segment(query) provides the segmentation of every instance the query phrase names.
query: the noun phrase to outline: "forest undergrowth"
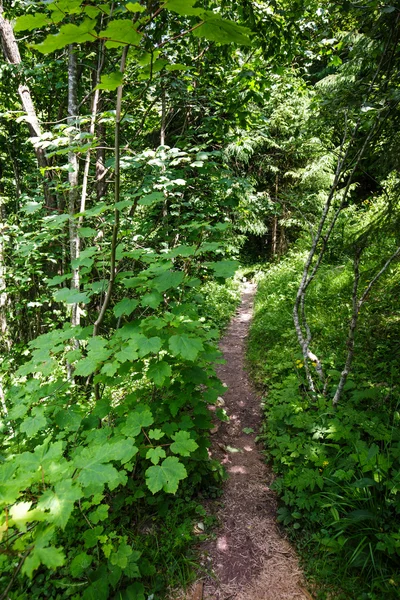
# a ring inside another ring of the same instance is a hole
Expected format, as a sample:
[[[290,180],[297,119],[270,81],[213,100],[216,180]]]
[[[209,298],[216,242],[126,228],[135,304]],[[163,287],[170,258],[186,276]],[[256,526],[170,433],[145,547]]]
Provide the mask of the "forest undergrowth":
[[[310,326],[316,339],[315,348],[328,376],[326,395],[319,393],[314,399],[307,391],[303,359],[293,326],[293,305],[305,257],[304,244],[300,243],[287,256],[272,265],[260,276],[253,323],[251,328],[248,355],[254,379],[265,391],[264,403],[265,423],[261,438],[264,442],[266,458],[272,463],[276,476],[274,488],[280,496],[279,520],[296,543],[309,581],[315,585],[315,597],[319,599],[333,598],[361,600],[399,597],[400,575],[399,565],[400,539],[399,527],[400,499],[399,491],[400,477],[399,387],[400,376],[396,363],[400,330],[400,314],[396,302],[400,289],[400,266],[392,267],[363,308],[357,335],[353,371],[346,384],[344,396],[336,410],[332,407],[332,397],[343,367],[346,351],[345,339],[351,310],[352,262],[345,252],[332,253],[321,269],[318,280],[311,285],[306,309]],[[371,246],[365,259],[362,284],[366,285],[389,240]]]

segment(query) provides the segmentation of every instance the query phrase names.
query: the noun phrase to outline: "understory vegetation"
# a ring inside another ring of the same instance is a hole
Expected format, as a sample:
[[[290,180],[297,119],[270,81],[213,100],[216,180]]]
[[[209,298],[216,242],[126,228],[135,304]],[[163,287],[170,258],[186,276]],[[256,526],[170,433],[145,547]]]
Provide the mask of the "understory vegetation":
[[[342,403],[337,410],[332,405],[332,399],[346,355],[346,324],[350,317],[349,299],[352,288],[352,261],[339,244],[332,251],[329,261],[321,269],[317,283],[312,284],[309,297],[309,322],[318,340],[317,350],[326,370],[328,381],[326,394],[312,398],[308,392],[302,353],[298,345],[292,319],[293,305],[306,253],[304,241],[260,278],[254,317],[250,335],[248,355],[254,377],[259,385],[267,388],[264,400],[265,425],[260,437],[265,442],[267,459],[272,463],[277,476],[273,486],[281,498],[278,520],[287,527],[296,541],[310,578],[322,586],[316,598],[332,597],[361,599],[398,598],[400,581],[398,566],[400,543],[399,533],[400,413],[400,375],[397,362],[400,328],[400,309],[399,304],[400,267],[393,267],[371,295],[360,316],[353,370],[346,384]],[[365,262],[361,286],[366,286],[371,273],[381,260],[382,242],[371,247]]]
[[[162,600],[190,582],[198,565],[193,546],[211,527],[201,501],[219,495],[224,468],[209,456],[211,417],[227,419],[218,399],[225,389],[214,372],[222,358],[217,344],[240,299],[237,272],[251,279],[254,264],[263,272],[249,350],[255,381],[268,388],[264,437],[278,476],[275,486],[283,500],[279,519],[293,531],[311,559],[308,567],[318,581],[348,598],[354,584],[359,598],[399,597],[400,533],[397,525],[400,458],[398,385],[400,215],[399,140],[400,4],[373,0],[339,3],[328,0],[168,0],[164,1],[0,0],[0,435],[0,600],[48,599],[119,600]]]

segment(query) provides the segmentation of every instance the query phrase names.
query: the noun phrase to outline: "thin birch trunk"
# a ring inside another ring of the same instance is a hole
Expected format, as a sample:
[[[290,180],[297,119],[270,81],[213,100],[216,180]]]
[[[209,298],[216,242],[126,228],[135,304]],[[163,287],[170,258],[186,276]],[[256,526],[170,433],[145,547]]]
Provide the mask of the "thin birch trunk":
[[[381,111],[369,132],[361,148],[349,164],[347,160],[353,143],[357,137],[361,124],[361,114],[357,120],[346,149],[347,135],[347,117],[345,117],[345,129],[339,152],[338,160],[333,183],[324,206],[315,236],[304,267],[301,281],[298,290],[293,311],[293,319],[299,343],[302,350],[307,380],[310,392],[315,395],[315,387],[308,363],[309,358],[315,364],[317,372],[321,381],[325,381],[321,361],[310,351],[309,346],[312,338],[310,329],[306,320],[305,305],[305,300],[307,289],[313,280],[320,265],[332,232],[339,216],[344,207],[354,175],[373,136],[379,130],[377,126],[383,122],[388,113]],[[323,234],[334,197],[345,171],[345,169],[351,167],[342,196],[342,199],[332,218],[324,236]],[[381,55],[379,63],[372,78],[364,101],[369,98],[382,67],[391,41],[393,32],[391,32]],[[311,268],[320,240],[322,245],[313,268]],[[327,385],[324,383],[324,393]]]
[[[164,146],[165,144],[166,126],[166,92],[164,84],[162,85],[161,102],[161,118],[160,139],[160,146]]]
[[[359,268],[361,256],[361,249],[357,250],[354,261],[354,278],[352,298],[352,317],[350,323],[346,344],[348,349],[346,360],[332,403],[335,408],[339,402],[345,386],[348,376],[350,372],[354,356],[355,338],[355,334],[358,321],[359,313],[372,288],[394,260],[400,256],[400,246],[396,251],[392,254],[381,269],[370,282],[359,300],[358,297],[358,288],[360,275]]]
[[[87,190],[88,184],[90,165],[91,153],[91,149],[89,148],[86,155],[82,184],[82,188],[80,206],[80,212],[83,213],[86,207]],[[96,128],[96,121],[100,98],[100,89],[95,89],[95,90],[92,102],[91,118],[89,132],[91,136],[94,136]],[[97,69],[94,78],[94,87],[96,87],[100,81],[101,73],[104,61],[104,44],[101,42]],[[84,216],[80,216],[79,223],[81,224]],[[99,141],[99,145],[104,146],[101,139]],[[96,162],[96,174],[97,172],[97,160]]]
[[[11,23],[3,17],[3,6],[0,0],[0,34],[3,51],[6,59],[10,64],[17,65],[21,64],[21,58],[18,46]],[[27,116],[27,122],[31,139],[38,138],[42,135],[42,130],[36,112],[29,87],[21,83],[18,87],[18,91],[22,104],[24,110]],[[52,178],[47,170],[45,174],[47,180],[44,184],[44,192],[46,203],[49,208],[56,208],[55,200],[49,189],[49,182]],[[34,144],[35,153],[37,158],[38,166],[44,170],[49,166],[43,149]]]
[[[68,154],[69,171],[68,175],[69,185],[68,203],[69,223],[69,232],[70,254],[72,274],[71,285],[71,290],[79,292],[80,288],[80,276],[79,267],[73,264],[80,256],[79,223],[74,216],[78,211],[79,188],[78,185],[78,171],[79,167],[77,154],[72,150]],[[69,49],[68,78],[68,122],[69,126],[72,130],[70,134],[70,142],[71,144],[76,128],[78,110],[77,93],[77,56],[74,46],[70,44]],[[78,303],[72,304],[71,323],[72,327],[80,325],[80,308]]]
[[[1,344],[6,352],[11,351],[11,339],[9,331],[7,315],[8,297],[6,285],[6,273],[5,250],[5,238],[6,224],[4,216],[4,211],[1,199],[0,200],[0,326]]]

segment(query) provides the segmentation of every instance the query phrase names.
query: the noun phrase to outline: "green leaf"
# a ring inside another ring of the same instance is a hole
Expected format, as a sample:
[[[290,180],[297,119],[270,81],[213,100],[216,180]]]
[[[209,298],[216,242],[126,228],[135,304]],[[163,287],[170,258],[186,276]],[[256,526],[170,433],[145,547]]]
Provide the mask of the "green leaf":
[[[184,273],[180,271],[167,271],[154,278],[153,285],[159,292],[163,292],[171,288],[177,288],[182,282],[184,278]]]
[[[151,411],[147,407],[142,410],[137,410],[133,412],[128,415],[126,423],[122,428],[122,432],[127,436],[132,437],[136,437],[141,431],[143,427],[147,427],[153,424],[154,420]]]
[[[17,526],[20,531],[25,532],[26,530],[27,523],[32,522],[38,521],[42,521],[46,519],[46,515],[44,512],[37,508],[30,509],[33,502],[30,501],[26,502],[20,502],[15,504],[10,508],[9,512],[12,522]]]
[[[54,293],[54,297],[56,301],[60,302],[64,302],[68,304],[82,303],[86,304],[90,302],[89,297],[85,293],[81,293],[76,290],[72,290],[68,288],[62,288]]]
[[[51,23],[52,22],[46,14],[42,13],[36,13],[29,15],[23,15],[18,17],[14,26],[14,31],[18,32],[26,30],[31,30],[38,29]]]
[[[164,200],[164,194],[161,192],[153,192],[151,193],[143,196],[138,200],[138,204],[141,205],[148,206],[161,201]]]
[[[63,408],[55,415],[54,419],[56,423],[60,429],[68,429],[72,431],[76,431],[78,430],[83,418],[78,407],[71,406],[69,407]]]
[[[198,16],[204,14],[204,10],[200,8],[193,7],[197,0],[167,0],[164,7],[182,16]]]
[[[111,564],[118,566],[122,569],[126,569],[128,562],[128,558],[132,553],[133,551],[131,546],[127,545],[124,540],[119,546],[117,551],[112,553],[110,559]]]
[[[138,340],[139,356],[143,357],[149,354],[157,354],[160,350],[162,346],[162,342],[159,337],[155,336],[150,338],[142,337]]]
[[[109,48],[115,48],[129,44],[132,45],[136,45],[140,43],[142,35],[138,33],[134,25],[131,20],[124,19],[112,20],[108,25],[107,28],[99,33],[99,37],[109,40],[104,44]]]
[[[133,584],[126,588],[126,599],[129,600],[146,600],[145,591],[143,584],[138,582],[133,583]],[[148,596],[149,599],[152,596]]]
[[[82,376],[87,377],[95,372],[97,368],[98,360],[87,357],[77,363],[74,373],[78,376]]]
[[[25,561],[22,567],[22,572],[26,574],[29,578],[32,578],[33,571],[37,569],[42,564],[53,569],[63,565],[65,561],[65,557],[61,549],[50,546],[48,545],[55,534],[55,530],[54,525],[43,529],[40,525],[36,531],[34,542],[34,546]]]
[[[131,438],[126,439],[122,439],[116,442],[113,442],[109,447],[108,455],[110,460],[117,460],[124,464],[132,459],[131,458],[137,454],[138,448],[134,444],[134,439],[130,437]]]
[[[127,10],[131,12],[143,12],[147,9],[145,7],[136,2],[134,3],[130,2],[126,4],[126,6]]]
[[[137,564],[137,561],[141,558],[142,553],[138,551],[133,551],[131,555],[128,558],[127,565],[124,569],[124,574],[131,579],[133,579],[137,577],[141,577],[141,573]]]
[[[228,260],[224,261],[205,263],[212,268],[216,277],[229,278],[233,276],[239,266],[239,262],[234,260]]]
[[[21,423],[20,428],[21,433],[25,433],[28,438],[34,437],[38,431],[44,428],[47,424],[47,420],[44,415],[45,409],[40,407],[36,407],[32,409],[32,416],[27,418]]]
[[[167,457],[161,464],[150,467],[146,470],[146,483],[151,492],[154,494],[162,489],[166,492],[175,494],[178,488],[179,481],[187,477],[187,473],[184,466],[177,457]]]
[[[159,429],[151,429],[150,431],[149,429],[148,435],[150,439],[158,440],[162,438],[166,434]]]
[[[151,448],[147,451],[146,458],[150,460],[155,465],[157,465],[160,460],[166,457],[166,454],[164,449],[160,447],[155,447],[157,448]]]
[[[86,18],[80,25],[68,24],[62,26],[58,34],[54,35],[48,35],[42,43],[32,45],[32,47],[44,54],[48,54],[64,47],[70,44],[79,43],[83,43],[89,41],[94,41],[97,37],[95,30],[96,21],[89,18]]]
[[[176,441],[170,446],[171,451],[182,456],[188,456],[194,451],[198,448],[198,444],[193,440],[191,439],[190,434],[186,431],[179,431],[171,437]]]
[[[102,446],[93,446],[81,449],[80,453],[74,458],[73,463],[76,468],[80,469],[78,480],[85,486],[89,486],[93,484],[102,486],[106,483],[111,484],[119,479],[118,473],[115,468],[108,464],[102,464],[109,461],[109,456],[110,446],[107,444]]]
[[[234,22],[217,16],[207,11],[205,18],[204,16],[205,23],[192,31],[195,37],[205,38],[208,40],[218,42],[222,44],[234,43],[248,46],[252,45],[249,35],[251,34],[251,30],[245,27],[241,26]]]
[[[125,298],[119,302],[115,305],[113,309],[114,315],[118,318],[124,315],[129,316],[136,308],[139,304],[137,300]]]
[[[66,526],[74,508],[75,502],[83,497],[83,493],[80,487],[73,483],[71,479],[67,479],[57,483],[54,487],[54,491],[48,490],[42,494],[37,506],[42,510],[50,510],[50,521],[63,530]]]
[[[82,576],[91,564],[93,559],[93,557],[84,552],[83,552],[74,557],[71,563],[70,569],[72,576],[77,578]]]
[[[178,334],[173,336],[169,340],[169,345],[171,352],[174,356],[180,356],[184,359],[188,360],[193,361],[198,357],[199,352],[203,350],[203,344],[199,338],[194,338],[190,337],[186,334]]]
[[[105,504],[100,504],[89,516],[91,522],[95,524],[99,523],[101,521],[105,521],[108,517],[109,505]]]
[[[160,305],[163,300],[163,296],[159,293],[155,291],[150,292],[144,295],[141,301],[141,306],[148,306],[154,309],[155,309]]]
[[[65,556],[61,548],[49,547],[40,548],[34,547],[27,559],[26,559],[22,568],[22,572],[26,574],[30,578],[32,578],[33,571],[37,569],[42,564],[49,568],[54,569],[63,565],[65,561]]]
[[[148,369],[147,374],[148,378],[152,380],[158,386],[162,386],[165,379],[170,377],[172,372],[171,367],[167,362],[163,361],[158,361],[158,362],[151,364]]]
[[[98,540],[102,533],[104,529],[102,526],[96,526],[96,527],[89,529],[84,532],[82,536],[84,541],[84,547],[89,549],[97,545]]]
[[[100,83],[97,85],[95,89],[100,89],[112,91],[116,90],[123,82],[123,73],[119,71],[116,71],[110,74],[102,75]]]

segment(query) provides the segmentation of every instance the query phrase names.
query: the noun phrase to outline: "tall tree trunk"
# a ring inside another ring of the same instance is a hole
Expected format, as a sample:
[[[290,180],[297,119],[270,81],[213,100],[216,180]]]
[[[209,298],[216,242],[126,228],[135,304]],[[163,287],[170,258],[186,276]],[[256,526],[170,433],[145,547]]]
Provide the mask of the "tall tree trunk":
[[[10,64],[17,65],[22,63],[18,45],[10,22],[3,17],[3,6],[0,0],[0,33],[3,51],[6,59]],[[21,83],[18,87],[18,92],[25,112],[27,116],[27,122],[31,139],[41,136],[42,130],[36,112],[31,95],[29,87]],[[49,182],[51,178],[50,172],[46,171],[46,175],[47,181],[44,182],[44,193],[47,206],[52,209],[56,209],[56,204],[55,199],[51,193],[49,187]],[[43,149],[34,146],[38,164],[39,167],[44,169],[48,167],[48,163]]]
[[[271,247],[272,256],[275,257],[277,253],[277,240],[278,222],[278,218],[276,214],[273,218],[272,223],[272,249]],[[279,177],[277,173],[275,183],[275,203],[277,207],[278,205],[278,197],[279,181]]]
[[[79,229],[79,225],[77,220],[74,216],[78,211],[78,200],[79,196],[78,179],[78,160],[77,155],[74,151],[70,151],[68,155],[69,169],[68,177],[69,183],[69,196],[68,200],[69,226],[70,257],[72,265],[72,271],[71,290],[79,292],[80,288],[80,276],[79,267],[74,266],[74,262],[79,256],[80,252]],[[70,135],[71,142],[75,131],[78,111],[77,94],[77,58],[74,46],[70,44],[69,49],[68,80],[68,123],[73,132]],[[78,302],[72,305],[71,324],[74,327],[80,325],[80,310]]]
[[[162,84],[161,101],[161,119],[160,140],[160,145],[163,146],[165,145],[166,123],[166,92],[164,83]]]
[[[8,321],[7,316],[8,296],[6,288],[6,275],[5,252],[5,236],[6,226],[4,210],[1,198],[0,199],[0,334],[1,336],[0,349],[9,352],[11,348],[11,339],[9,333]]]

